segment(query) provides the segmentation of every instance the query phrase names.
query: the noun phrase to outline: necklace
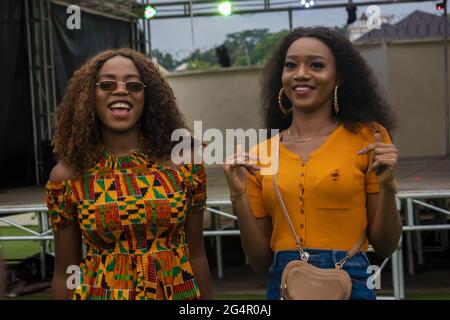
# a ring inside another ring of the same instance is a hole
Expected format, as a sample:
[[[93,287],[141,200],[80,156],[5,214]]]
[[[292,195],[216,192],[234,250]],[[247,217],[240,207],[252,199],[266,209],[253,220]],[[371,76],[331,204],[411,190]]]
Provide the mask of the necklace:
[[[322,134],[319,134],[306,139],[298,139],[292,138],[292,137],[290,130],[290,126],[287,130],[287,133],[289,137],[289,140],[295,142],[307,142],[313,140],[313,139],[325,136],[333,132],[336,128],[339,122],[336,122],[332,128],[328,131]]]

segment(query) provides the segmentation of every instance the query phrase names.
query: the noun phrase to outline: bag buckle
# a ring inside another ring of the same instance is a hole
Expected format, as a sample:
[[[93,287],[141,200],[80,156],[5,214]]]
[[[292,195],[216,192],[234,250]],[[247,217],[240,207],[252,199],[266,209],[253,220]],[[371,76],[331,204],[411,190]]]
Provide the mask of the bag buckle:
[[[336,263],[335,266],[336,268],[341,269],[343,266],[350,258],[347,254],[343,259]]]
[[[308,252],[303,251],[300,255],[301,259],[302,260],[306,262],[308,261],[309,257],[310,256]]]
[[[297,249],[299,253],[301,260],[307,262],[309,258],[309,253],[304,251],[298,243],[297,244]]]

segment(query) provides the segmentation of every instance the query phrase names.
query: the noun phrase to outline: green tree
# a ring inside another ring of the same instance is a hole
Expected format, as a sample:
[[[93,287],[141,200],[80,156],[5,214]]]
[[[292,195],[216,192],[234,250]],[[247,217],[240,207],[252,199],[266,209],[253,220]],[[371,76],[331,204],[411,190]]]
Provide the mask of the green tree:
[[[227,34],[225,42],[223,43],[227,48],[229,52],[232,65],[236,66],[240,66],[251,65],[251,56],[252,52],[256,45],[264,39],[270,34],[268,29],[254,29],[250,30],[244,30],[244,31]]]
[[[343,25],[341,26],[336,26],[335,25],[334,30],[341,33],[346,37],[348,38],[349,36],[349,32],[348,27],[347,25]]]
[[[226,39],[223,44],[227,49],[233,66],[262,65],[267,61],[278,43],[289,31],[283,30],[271,34],[267,29],[253,29],[227,34]],[[188,64],[187,69],[192,70],[218,68],[220,67],[216,56],[215,47],[204,51],[196,50],[187,58],[177,63],[181,64],[185,62]]]
[[[188,64],[187,70],[210,69],[219,67],[219,64],[217,62],[214,49],[210,49],[202,52],[198,49],[197,49],[186,59],[182,62],[187,62]]]
[[[250,58],[252,65],[262,65],[266,63],[273,51],[276,47],[279,42],[288,32],[287,30],[281,30],[281,31],[270,34],[257,44],[253,50]]]
[[[170,53],[164,53],[160,51],[157,49],[153,49],[151,52],[151,56],[155,58],[156,58],[157,62],[166,69],[170,71],[174,70],[176,66],[180,64],[180,62],[175,60]]]

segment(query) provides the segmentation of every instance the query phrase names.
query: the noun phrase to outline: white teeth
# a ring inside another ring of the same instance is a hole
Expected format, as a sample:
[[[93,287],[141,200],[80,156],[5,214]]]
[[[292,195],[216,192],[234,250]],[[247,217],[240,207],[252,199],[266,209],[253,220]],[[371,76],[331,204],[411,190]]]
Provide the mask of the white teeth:
[[[302,91],[300,92],[304,91],[308,91],[312,89],[309,87],[295,87],[294,90],[297,91]]]
[[[131,109],[131,107],[128,103],[120,102],[118,102],[113,104],[108,108],[113,109],[129,109],[127,110]]]

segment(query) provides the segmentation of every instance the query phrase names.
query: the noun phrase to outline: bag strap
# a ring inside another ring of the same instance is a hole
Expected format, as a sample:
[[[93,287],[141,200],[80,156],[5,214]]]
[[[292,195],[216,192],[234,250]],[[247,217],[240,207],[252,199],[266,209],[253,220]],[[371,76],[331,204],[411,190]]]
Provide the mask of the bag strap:
[[[280,192],[278,187],[277,178],[277,173],[274,173],[272,181],[274,190],[278,201],[286,219],[288,222],[290,228],[295,240],[297,248],[300,254],[301,259],[307,261],[309,254],[303,250],[300,244],[300,241],[295,231],[295,229],[289,216],[289,214]],[[347,254],[343,259],[336,263],[336,268],[342,268],[343,265],[357,253],[359,252],[366,238],[366,230],[364,230],[360,238],[350,251]]]
[[[273,181],[273,187],[278,201],[287,221],[290,228],[291,232],[294,237],[296,244],[297,248],[299,251],[302,258],[303,259],[302,255],[304,255],[304,252],[302,248],[301,249],[300,241],[297,235],[294,227],[290,218],[286,207],[281,195],[279,191],[277,180],[277,175],[276,172],[273,176],[272,183]]]

